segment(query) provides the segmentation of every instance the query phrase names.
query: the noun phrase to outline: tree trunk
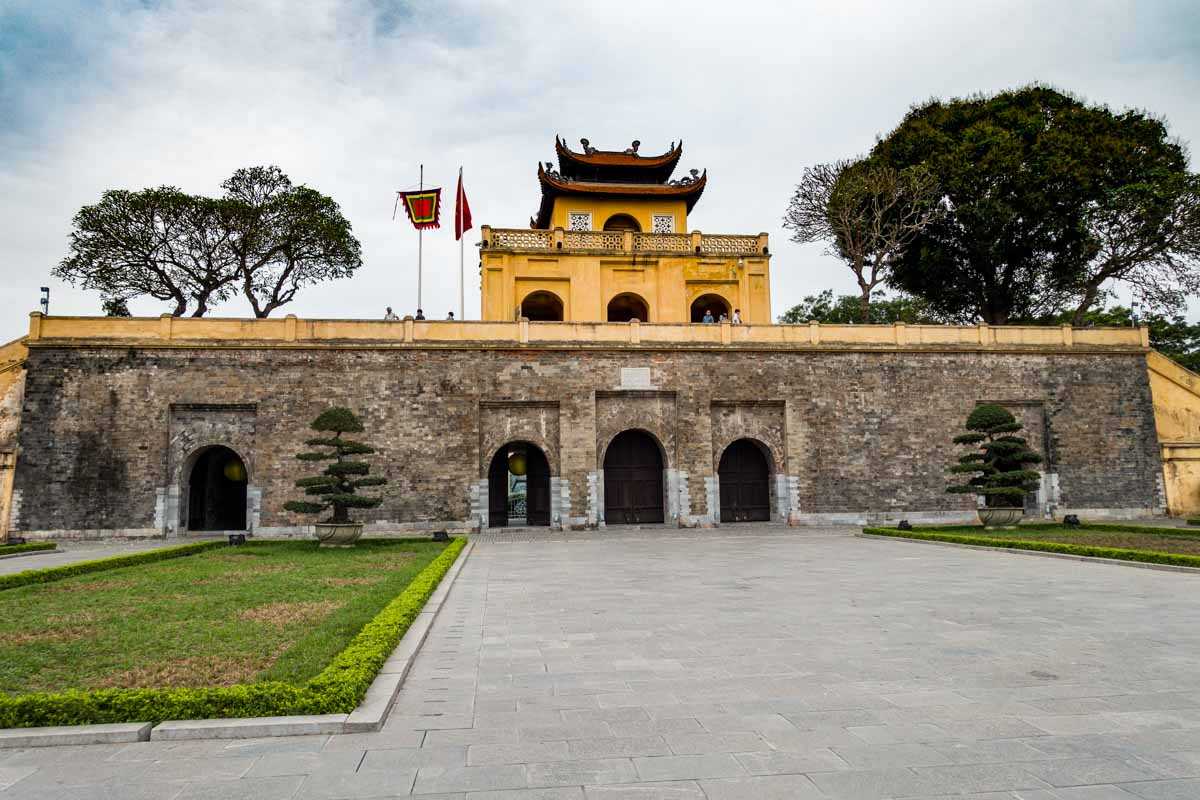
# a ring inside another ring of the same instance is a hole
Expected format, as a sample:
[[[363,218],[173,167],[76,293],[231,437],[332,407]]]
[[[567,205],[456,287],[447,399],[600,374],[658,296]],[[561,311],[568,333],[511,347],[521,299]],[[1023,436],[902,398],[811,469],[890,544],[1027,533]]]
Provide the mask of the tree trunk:
[[[1098,286],[1088,286],[1085,291],[1084,296],[1074,313],[1072,323],[1074,326],[1079,327],[1083,325],[1085,314],[1095,303],[1098,293]]]
[[[864,288],[861,293],[859,307],[860,305],[860,322],[867,325],[870,321],[870,312],[871,292],[870,288]]]

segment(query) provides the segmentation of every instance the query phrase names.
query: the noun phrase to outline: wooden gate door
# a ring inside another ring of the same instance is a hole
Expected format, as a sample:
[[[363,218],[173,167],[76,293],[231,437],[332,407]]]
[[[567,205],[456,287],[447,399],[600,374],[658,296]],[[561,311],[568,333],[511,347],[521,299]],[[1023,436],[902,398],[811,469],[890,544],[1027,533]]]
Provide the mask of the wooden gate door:
[[[537,446],[529,445],[526,450],[527,478],[526,490],[527,494],[527,524],[531,526],[548,526],[550,522],[550,474],[548,462],[543,452]]]
[[[743,439],[735,442],[726,449],[721,458],[718,470],[719,475],[721,522],[770,521],[769,472],[765,456],[753,442]]]
[[[605,516],[607,524],[660,523],[664,521],[663,498],[663,463],[657,444],[647,434],[637,431],[626,431],[614,438],[605,454],[604,469],[605,495]]]
[[[506,527],[508,522],[508,484],[509,476],[507,460],[507,447],[503,447],[495,454],[490,465],[488,476],[489,500],[489,527]]]

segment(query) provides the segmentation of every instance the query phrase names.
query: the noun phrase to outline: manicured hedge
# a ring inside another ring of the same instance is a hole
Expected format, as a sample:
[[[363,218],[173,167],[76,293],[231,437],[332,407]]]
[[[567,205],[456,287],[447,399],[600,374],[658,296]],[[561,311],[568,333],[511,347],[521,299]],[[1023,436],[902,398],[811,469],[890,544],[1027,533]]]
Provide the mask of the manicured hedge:
[[[99,572],[130,566],[189,556],[211,549],[229,546],[226,540],[212,540],[175,547],[163,548],[119,556],[79,562],[62,566],[43,569],[28,570],[8,575],[0,575],[0,590],[9,589],[32,584],[53,582],[77,575]]]
[[[358,632],[354,639],[317,675],[301,686],[272,682],[205,688],[72,690],[58,693],[35,693],[0,697],[0,728],[123,722],[159,722],[171,719],[197,719],[339,713],[350,713],[359,704],[379,670],[466,544],[464,538],[456,538],[392,601]]]
[[[0,556],[26,552],[53,550],[57,547],[56,542],[44,541],[21,544],[5,545],[0,545]]]
[[[1054,542],[966,535],[919,530],[906,531],[892,528],[863,528],[864,534],[906,539],[936,541],[1020,550],[1028,550],[1149,563],[1200,568],[1200,556],[1177,554],[1149,551],[1070,544]]]
[[[1188,525],[1200,526],[1200,518],[1188,518],[1186,521]]]

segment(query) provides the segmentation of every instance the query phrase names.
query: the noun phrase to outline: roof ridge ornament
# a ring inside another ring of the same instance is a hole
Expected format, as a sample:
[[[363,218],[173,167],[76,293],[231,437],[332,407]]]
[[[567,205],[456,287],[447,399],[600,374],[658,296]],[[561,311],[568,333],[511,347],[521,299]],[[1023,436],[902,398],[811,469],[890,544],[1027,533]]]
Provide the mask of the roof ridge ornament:
[[[631,147],[626,149],[623,154],[632,155],[638,155],[638,150],[640,146],[640,140],[634,140],[632,142]]]
[[[583,148],[583,152],[588,155],[592,155],[598,152],[597,149],[591,146],[589,140],[586,138],[581,138],[580,141]]]
[[[679,186],[683,186],[690,185],[698,181],[700,177],[700,171],[696,169],[689,169],[689,175],[675,180],[668,181],[668,185]]]

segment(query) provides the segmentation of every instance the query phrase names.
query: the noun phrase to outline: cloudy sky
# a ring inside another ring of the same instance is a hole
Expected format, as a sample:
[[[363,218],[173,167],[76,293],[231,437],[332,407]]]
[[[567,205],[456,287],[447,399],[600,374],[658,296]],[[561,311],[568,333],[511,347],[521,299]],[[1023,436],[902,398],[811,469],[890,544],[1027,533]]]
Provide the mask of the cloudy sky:
[[[554,134],[617,150],[640,138],[645,153],[661,152],[672,139],[685,139],[682,168],[708,168],[710,183],[689,224],[707,232],[771,233],[774,314],[820,289],[852,290],[849,273],[819,247],[789,244],[779,221],[804,165],[860,154],[898,122],[911,103],[1042,81],[1118,108],[1141,107],[1167,118],[1174,134],[1195,147],[1200,139],[1200,34],[1194,0],[865,2],[539,2],[520,0],[401,2],[397,0],[142,0],[0,0],[0,342],[24,333],[41,285],[51,285],[53,314],[97,314],[100,298],[50,280],[49,271],[64,254],[72,214],[108,189],[168,184],[215,195],[222,180],[241,165],[278,164],[292,177],[335,197],[364,245],[364,267],[353,279],[307,291],[287,309],[303,316],[378,317],[388,303],[404,314],[416,306],[416,233],[391,217],[395,189],[413,186],[423,161],[428,182],[451,188],[461,163],[476,224],[522,227],[537,206],[536,163],[552,158]],[[425,237],[425,310],[433,317],[457,307],[458,251],[449,228]],[[478,316],[478,279],[473,248],[468,247],[467,316]],[[248,314],[245,301],[232,301],[215,310],[226,317]],[[134,313],[157,315],[161,303],[135,302]]]

